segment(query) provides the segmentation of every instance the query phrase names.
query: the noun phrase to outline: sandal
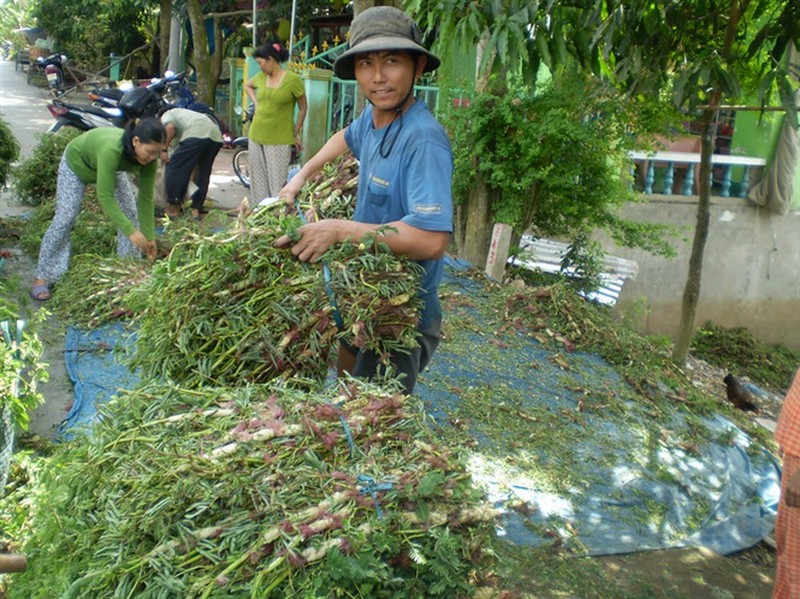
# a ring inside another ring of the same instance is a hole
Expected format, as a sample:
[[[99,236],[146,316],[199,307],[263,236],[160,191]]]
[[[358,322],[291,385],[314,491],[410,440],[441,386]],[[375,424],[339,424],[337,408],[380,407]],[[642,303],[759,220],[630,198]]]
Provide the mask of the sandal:
[[[34,285],[31,290],[30,293],[31,298],[37,301],[45,301],[51,299],[51,294],[49,288],[45,283],[41,285]]]

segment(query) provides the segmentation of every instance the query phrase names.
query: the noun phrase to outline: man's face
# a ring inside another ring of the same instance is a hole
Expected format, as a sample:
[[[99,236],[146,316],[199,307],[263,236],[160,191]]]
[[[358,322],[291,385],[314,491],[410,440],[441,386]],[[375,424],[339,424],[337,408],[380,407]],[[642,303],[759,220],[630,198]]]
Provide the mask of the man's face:
[[[407,96],[414,84],[416,78],[422,73],[426,60],[424,55],[420,56],[417,61],[416,68],[411,54],[405,51],[392,50],[388,51],[379,51],[357,55],[354,62],[355,76],[361,90],[377,109],[384,110],[394,110]]]

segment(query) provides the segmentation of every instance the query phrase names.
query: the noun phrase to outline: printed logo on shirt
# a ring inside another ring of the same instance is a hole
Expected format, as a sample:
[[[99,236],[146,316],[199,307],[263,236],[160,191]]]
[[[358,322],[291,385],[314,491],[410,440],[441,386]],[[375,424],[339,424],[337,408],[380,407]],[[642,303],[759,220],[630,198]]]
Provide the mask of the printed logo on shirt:
[[[417,205],[414,210],[418,214],[442,214],[442,205]]]
[[[375,183],[375,184],[385,188],[389,188],[389,182],[385,180],[374,175],[371,175],[370,178],[371,182]]]

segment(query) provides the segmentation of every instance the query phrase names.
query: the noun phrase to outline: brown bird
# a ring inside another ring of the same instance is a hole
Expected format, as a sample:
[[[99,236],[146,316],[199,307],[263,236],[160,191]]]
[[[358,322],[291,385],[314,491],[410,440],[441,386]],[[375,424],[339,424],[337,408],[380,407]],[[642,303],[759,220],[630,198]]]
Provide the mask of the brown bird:
[[[759,410],[753,401],[751,393],[729,372],[723,379],[727,388],[727,399],[737,408],[744,411],[758,412]]]

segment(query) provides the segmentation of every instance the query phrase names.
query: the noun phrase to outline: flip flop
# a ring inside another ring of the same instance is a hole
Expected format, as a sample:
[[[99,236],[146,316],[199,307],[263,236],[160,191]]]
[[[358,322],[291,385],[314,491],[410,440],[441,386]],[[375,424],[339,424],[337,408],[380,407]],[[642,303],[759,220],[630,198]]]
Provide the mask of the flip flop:
[[[51,295],[48,287],[45,283],[44,285],[34,285],[31,290],[30,293],[31,298],[37,301],[45,301],[50,299]]]

